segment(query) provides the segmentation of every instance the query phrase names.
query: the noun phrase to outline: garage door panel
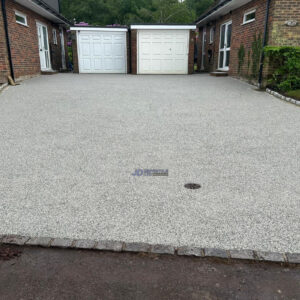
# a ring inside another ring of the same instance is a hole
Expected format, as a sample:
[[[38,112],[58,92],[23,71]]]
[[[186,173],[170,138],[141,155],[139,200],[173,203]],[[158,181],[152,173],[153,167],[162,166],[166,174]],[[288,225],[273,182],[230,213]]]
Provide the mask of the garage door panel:
[[[94,69],[97,70],[102,70],[103,69],[102,60],[103,59],[94,59]]]
[[[173,44],[174,43],[169,42],[171,43],[166,43],[166,42],[162,44],[161,45],[161,54],[171,56],[173,55],[172,51],[174,47]]]
[[[161,65],[161,59],[152,59],[152,61],[149,61],[149,64],[148,69],[152,71],[158,71],[162,68]]]
[[[115,58],[114,63],[114,69],[117,70],[123,70],[121,69],[125,68],[125,63],[123,59],[124,58]]]
[[[81,65],[82,69],[87,70],[89,70],[91,67],[91,59],[83,59],[82,62],[82,67]]]
[[[103,59],[104,63],[104,70],[110,70],[114,69],[113,66],[113,59],[111,58],[105,58]]]
[[[140,48],[141,53],[145,55],[149,55],[151,52],[151,43],[147,42],[142,42]]]
[[[171,59],[165,59],[161,61],[161,69],[166,72],[170,72],[173,71],[173,60]]]
[[[89,56],[91,55],[91,51],[90,42],[86,42],[82,43],[82,52],[83,56]]]
[[[127,58],[126,49],[126,32],[107,32],[89,31],[87,32],[80,32],[78,40],[79,40],[79,60],[80,72],[85,73],[126,73],[126,64]]]
[[[177,71],[181,70],[185,65],[186,61],[182,59],[175,59],[173,63],[174,70]]]
[[[112,44],[105,44],[103,45],[104,47],[104,56],[112,56],[112,48],[113,50]]]
[[[138,73],[141,74],[188,74],[188,54],[189,30],[140,30],[138,33]]]
[[[122,44],[114,44],[114,46],[112,50],[112,55],[117,57],[121,57],[124,52],[124,45]]]
[[[176,55],[182,55],[182,53],[186,53],[187,52],[186,45],[187,44],[181,43],[175,43],[174,46],[174,50]]]
[[[93,45],[93,52],[94,56],[101,56],[101,55],[103,51],[103,49],[102,44],[98,43],[94,44]]]

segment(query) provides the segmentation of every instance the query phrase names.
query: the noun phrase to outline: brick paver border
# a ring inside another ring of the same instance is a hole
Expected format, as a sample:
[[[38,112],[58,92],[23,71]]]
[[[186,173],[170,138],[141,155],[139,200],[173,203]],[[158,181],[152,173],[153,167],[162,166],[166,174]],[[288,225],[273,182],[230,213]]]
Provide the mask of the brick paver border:
[[[145,243],[141,243],[113,241],[108,241],[80,240],[43,237],[30,237],[15,235],[0,235],[0,244],[24,246],[34,246],[60,248],[95,250],[121,252],[140,252],[158,254],[166,254],[183,256],[206,257],[212,257],[230,260],[231,259],[236,259],[258,261],[262,261],[295,264],[300,264],[300,253],[282,253],[247,250],[226,250],[211,248],[192,247],[188,246],[177,247],[170,245],[163,245],[157,244],[153,245]]]
[[[300,106],[300,101],[289,97],[287,97],[277,92],[267,88],[266,91],[267,93],[287,102],[293,103],[294,104],[298,106]]]

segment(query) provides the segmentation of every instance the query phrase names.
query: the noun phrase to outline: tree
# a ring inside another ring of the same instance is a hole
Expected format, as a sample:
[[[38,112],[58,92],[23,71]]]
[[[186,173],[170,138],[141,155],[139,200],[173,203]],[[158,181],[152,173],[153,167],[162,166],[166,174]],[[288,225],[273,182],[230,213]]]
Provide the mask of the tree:
[[[102,25],[117,24],[128,25],[134,23],[165,23],[169,24],[174,23],[193,23],[197,17],[213,3],[213,0],[187,0],[183,1],[173,0],[61,0],[62,14],[71,20],[75,20],[78,23],[83,21],[93,25]]]
[[[187,6],[190,10],[194,10],[195,14],[196,14],[196,18],[200,16],[202,14],[211,6],[215,3],[219,1],[220,0],[185,0]]]

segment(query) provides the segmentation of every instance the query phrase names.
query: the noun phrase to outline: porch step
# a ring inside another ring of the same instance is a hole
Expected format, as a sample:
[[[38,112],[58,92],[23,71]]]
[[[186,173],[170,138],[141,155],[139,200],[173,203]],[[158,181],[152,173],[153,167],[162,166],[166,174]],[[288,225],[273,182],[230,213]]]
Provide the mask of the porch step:
[[[228,72],[215,71],[217,72],[212,72],[211,71],[210,76],[220,77],[224,77],[228,76]]]
[[[42,70],[41,75],[51,75],[58,74],[58,71],[43,71]]]

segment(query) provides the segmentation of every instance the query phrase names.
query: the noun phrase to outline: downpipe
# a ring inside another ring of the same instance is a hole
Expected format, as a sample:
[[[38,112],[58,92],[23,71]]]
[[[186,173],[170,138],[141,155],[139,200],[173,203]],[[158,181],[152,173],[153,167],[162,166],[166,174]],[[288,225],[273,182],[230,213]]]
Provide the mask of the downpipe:
[[[7,47],[9,64],[10,68],[10,71],[12,79],[15,80],[14,70],[13,66],[11,50],[10,42],[9,38],[8,27],[7,17],[6,8],[6,2],[5,0],[1,0],[2,10],[3,19],[5,34]]]

